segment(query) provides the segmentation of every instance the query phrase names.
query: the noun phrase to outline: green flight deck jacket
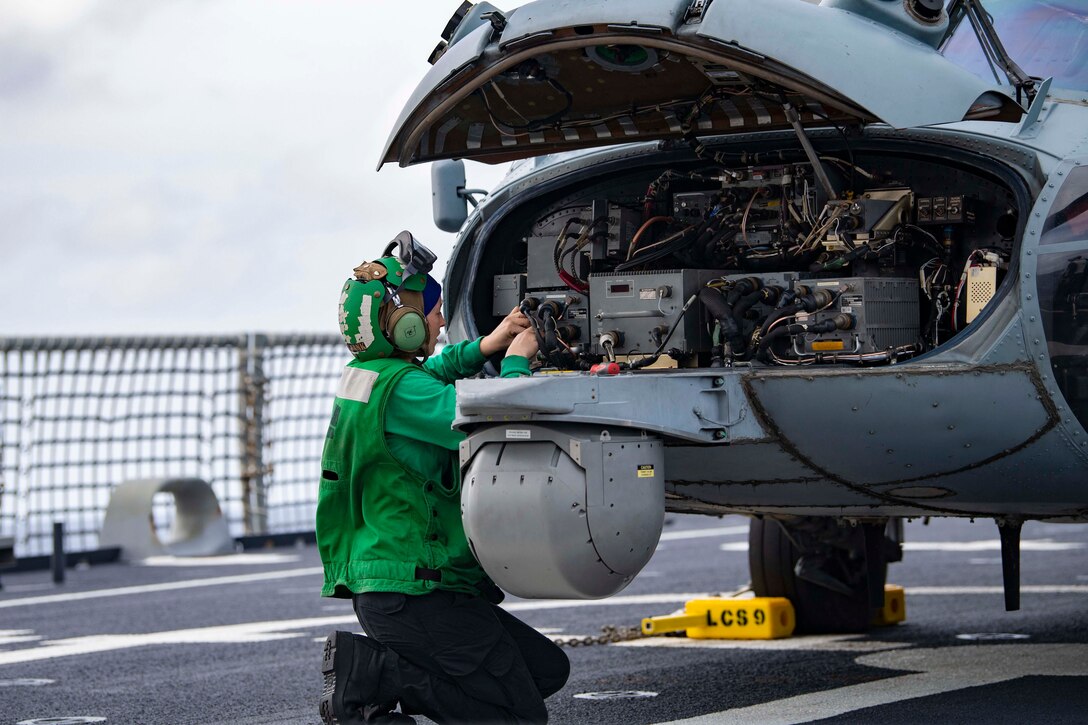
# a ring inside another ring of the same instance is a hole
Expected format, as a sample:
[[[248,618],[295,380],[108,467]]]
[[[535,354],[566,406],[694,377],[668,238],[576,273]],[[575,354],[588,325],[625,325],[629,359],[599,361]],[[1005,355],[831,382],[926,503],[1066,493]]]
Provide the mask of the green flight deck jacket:
[[[480,373],[485,361],[478,340],[445,346],[442,352],[421,364],[397,358],[349,363],[341,379],[323,452],[316,516],[317,541],[324,569],[322,596],[349,598],[352,594],[377,591],[421,595],[437,588],[479,594],[477,586],[487,578],[472,554],[461,522],[458,445],[465,435],[450,428],[455,414],[455,380]],[[527,359],[511,355],[503,360],[502,377],[529,375]]]

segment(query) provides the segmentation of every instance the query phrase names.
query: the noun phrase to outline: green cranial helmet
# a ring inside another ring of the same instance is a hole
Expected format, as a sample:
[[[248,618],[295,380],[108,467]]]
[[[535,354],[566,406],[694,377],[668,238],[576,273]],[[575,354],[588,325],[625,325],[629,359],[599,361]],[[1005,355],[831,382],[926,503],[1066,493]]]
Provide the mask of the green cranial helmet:
[[[339,326],[348,348],[358,360],[363,362],[388,357],[397,352],[413,353],[426,347],[429,333],[423,306],[422,292],[435,257],[407,232],[402,232],[385,250],[385,256],[376,261],[364,263],[354,269],[354,277],[347,280],[342,289],[339,304]],[[399,245],[398,256],[391,256],[394,247]]]

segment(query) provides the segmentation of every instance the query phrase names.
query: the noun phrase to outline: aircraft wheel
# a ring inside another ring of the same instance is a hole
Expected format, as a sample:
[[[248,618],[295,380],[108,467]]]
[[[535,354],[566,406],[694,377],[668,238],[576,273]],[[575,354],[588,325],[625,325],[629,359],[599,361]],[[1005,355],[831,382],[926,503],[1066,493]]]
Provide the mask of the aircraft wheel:
[[[751,519],[749,534],[749,565],[753,589],[756,596],[788,597],[795,609],[798,633],[850,633],[867,631],[872,618],[874,602],[882,601],[887,565],[884,523],[844,527],[828,517],[797,517],[786,523],[771,518]],[[866,537],[880,543],[867,549],[872,553],[867,556]]]

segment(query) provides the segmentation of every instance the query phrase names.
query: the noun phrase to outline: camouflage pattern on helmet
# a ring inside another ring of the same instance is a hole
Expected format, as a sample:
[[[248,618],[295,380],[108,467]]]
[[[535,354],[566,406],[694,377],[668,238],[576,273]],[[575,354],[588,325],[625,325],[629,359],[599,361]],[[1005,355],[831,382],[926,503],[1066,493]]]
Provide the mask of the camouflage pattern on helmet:
[[[380,321],[383,306],[394,304],[391,298],[393,292],[403,283],[404,289],[421,292],[426,284],[426,274],[415,274],[403,280],[403,264],[395,257],[385,257],[373,263],[363,264],[356,268],[357,277],[348,279],[343,286],[339,302],[339,327],[348,348],[358,361],[366,361],[388,357],[397,350],[382,331]]]

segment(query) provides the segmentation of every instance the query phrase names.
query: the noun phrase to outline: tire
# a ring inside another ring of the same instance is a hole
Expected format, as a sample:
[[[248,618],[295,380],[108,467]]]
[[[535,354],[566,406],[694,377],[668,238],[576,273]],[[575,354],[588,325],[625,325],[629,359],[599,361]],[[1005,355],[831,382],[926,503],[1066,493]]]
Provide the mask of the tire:
[[[797,634],[835,633],[854,633],[868,631],[874,612],[871,602],[883,591],[886,575],[886,559],[881,555],[866,556],[866,536],[877,536],[882,543],[884,535],[884,525],[865,525],[834,532],[836,544],[824,546],[820,549],[827,557],[825,569],[850,590],[848,594],[817,585],[796,575],[795,567],[801,555],[795,543],[807,527],[809,538],[826,544],[826,538],[820,539],[819,532],[828,530],[825,522],[815,517],[807,517],[791,523],[789,530],[779,521],[767,518],[751,520],[749,534],[749,564],[752,586],[756,596],[784,597],[790,600],[795,609]],[[868,551],[879,551],[880,547],[869,546]]]

